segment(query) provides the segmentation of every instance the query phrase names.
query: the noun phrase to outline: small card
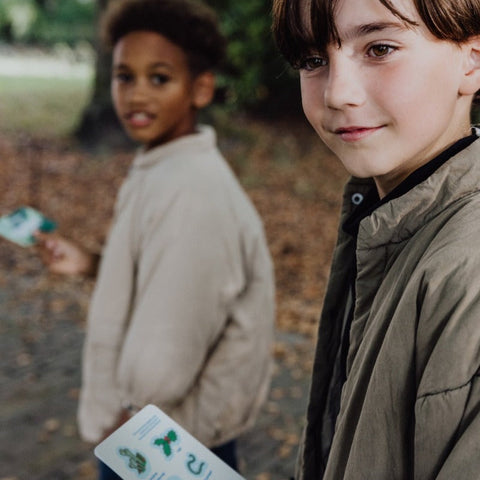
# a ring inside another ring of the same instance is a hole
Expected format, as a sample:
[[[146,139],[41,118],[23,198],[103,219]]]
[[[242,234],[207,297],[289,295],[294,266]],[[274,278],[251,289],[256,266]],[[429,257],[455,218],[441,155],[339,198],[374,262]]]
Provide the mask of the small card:
[[[95,455],[124,480],[136,480],[140,479],[155,480],[246,480],[227,465],[168,416],[155,406],[147,405],[95,448]]]
[[[38,230],[45,232],[50,232],[56,229],[56,223],[47,218],[40,212],[30,207],[21,207],[8,214],[0,217],[0,235],[9,240],[23,247],[27,247],[35,244],[34,232]]]

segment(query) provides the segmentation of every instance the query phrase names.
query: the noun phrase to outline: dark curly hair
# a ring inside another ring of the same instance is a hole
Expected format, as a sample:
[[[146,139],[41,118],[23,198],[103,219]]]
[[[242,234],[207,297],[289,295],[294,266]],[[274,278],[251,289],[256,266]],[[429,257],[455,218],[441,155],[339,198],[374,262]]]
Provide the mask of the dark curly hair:
[[[197,0],[111,0],[101,22],[101,36],[103,44],[106,48],[111,50],[122,37],[134,31],[150,31],[160,34],[181,48],[187,56],[190,69],[194,75],[220,67],[224,59],[226,46],[226,40],[220,30],[216,14],[213,10]]]

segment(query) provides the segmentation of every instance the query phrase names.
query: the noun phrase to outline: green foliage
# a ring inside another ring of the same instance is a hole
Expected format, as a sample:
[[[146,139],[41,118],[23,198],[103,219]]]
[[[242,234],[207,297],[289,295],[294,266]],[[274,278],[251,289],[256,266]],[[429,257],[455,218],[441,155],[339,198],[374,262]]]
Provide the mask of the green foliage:
[[[227,62],[225,70],[219,77],[219,86],[224,95],[226,104],[229,108],[252,110],[275,114],[298,109],[300,105],[298,81],[296,74],[286,65],[275,47],[270,30],[271,20],[271,0],[204,0],[218,12],[222,29],[228,39]],[[80,41],[86,41],[95,44],[96,22],[98,18],[99,0],[0,0],[0,41],[29,43],[37,45],[52,46],[59,43],[74,46]]]
[[[45,2],[44,8],[39,9],[35,22],[32,25],[27,38],[30,42],[52,45],[59,42],[74,45],[80,40],[85,40],[94,41],[96,12],[95,3],[91,1],[87,2],[79,0],[52,0]]]
[[[271,33],[271,0],[206,0],[218,13],[223,31],[228,39],[227,62],[226,73],[220,76],[220,85],[227,89],[227,104],[238,108],[257,109],[273,113],[278,113],[286,109],[300,108],[299,93],[297,76],[286,64],[276,49]]]
[[[96,5],[95,0],[2,0],[0,7],[0,39],[9,42],[26,42],[38,45],[53,45],[57,43],[65,43],[73,46],[80,40],[93,42],[95,33]]]
[[[17,39],[27,32],[36,15],[35,5],[33,0],[3,0],[0,4],[0,39],[3,39],[7,41],[12,41]]]

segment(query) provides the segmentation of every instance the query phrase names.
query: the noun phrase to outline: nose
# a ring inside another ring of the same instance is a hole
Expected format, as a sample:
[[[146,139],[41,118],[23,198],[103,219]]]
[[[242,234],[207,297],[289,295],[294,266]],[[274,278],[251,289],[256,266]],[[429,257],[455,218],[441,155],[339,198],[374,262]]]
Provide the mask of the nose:
[[[358,106],[363,104],[365,100],[365,94],[360,67],[354,61],[339,53],[330,57],[327,83],[324,92],[324,99],[326,107],[336,110],[340,110],[346,107]]]
[[[143,103],[147,100],[148,94],[148,85],[141,79],[136,79],[130,86],[127,97],[130,104],[134,105]]]

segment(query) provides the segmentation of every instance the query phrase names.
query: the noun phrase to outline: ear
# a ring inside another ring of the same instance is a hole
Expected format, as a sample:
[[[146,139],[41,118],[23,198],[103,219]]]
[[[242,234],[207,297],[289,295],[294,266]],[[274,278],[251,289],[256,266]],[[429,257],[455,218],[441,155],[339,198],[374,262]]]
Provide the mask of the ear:
[[[476,36],[471,38],[461,47],[465,49],[465,64],[464,71],[459,93],[465,95],[473,95],[480,90],[480,36]]]
[[[211,103],[213,99],[215,91],[215,75],[211,72],[207,71],[200,74],[194,79],[193,92],[193,97],[192,102],[194,107],[198,109],[205,107]]]

